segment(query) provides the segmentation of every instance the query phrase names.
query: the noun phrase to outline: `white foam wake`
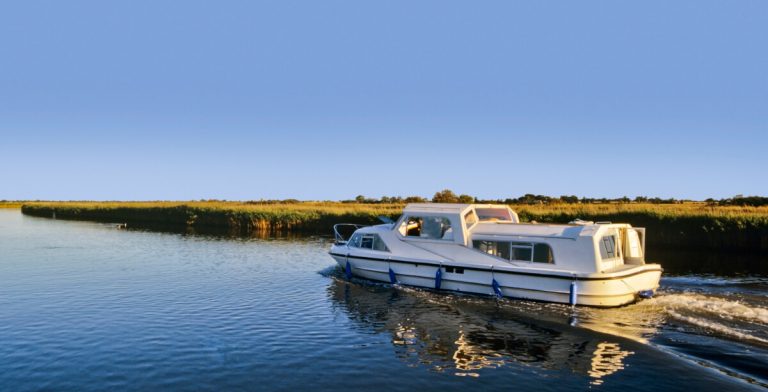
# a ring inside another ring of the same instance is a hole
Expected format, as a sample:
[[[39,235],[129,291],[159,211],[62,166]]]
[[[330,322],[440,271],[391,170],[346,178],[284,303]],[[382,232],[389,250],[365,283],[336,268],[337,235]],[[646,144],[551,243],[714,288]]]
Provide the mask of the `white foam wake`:
[[[768,344],[768,340],[758,337],[746,332],[743,332],[723,324],[700,318],[690,316],[686,316],[672,310],[667,310],[669,315],[678,320],[710,330],[718,333],[745,341],[750,341],[759,342],[764,344]]]
[[[755,335],[756,330],[768,328],[768,309],[759,307],[750,306],[741,302],[727,299],[696,294],[671,294],[657,297],[647,303],[663,308],[665,313],[673,319],[719,334],[744,341],[750,341],[768,345],[768,339]]]
[[[661,306],[668,310],[678,310],[687,312],[701,313],[705,313],[729,320],[739,320],[768,325],[768,309],[759,307],[753,307],[743,303],[726,299],[695,294],[671,294],[657,297],[652,300],[653,304]]]

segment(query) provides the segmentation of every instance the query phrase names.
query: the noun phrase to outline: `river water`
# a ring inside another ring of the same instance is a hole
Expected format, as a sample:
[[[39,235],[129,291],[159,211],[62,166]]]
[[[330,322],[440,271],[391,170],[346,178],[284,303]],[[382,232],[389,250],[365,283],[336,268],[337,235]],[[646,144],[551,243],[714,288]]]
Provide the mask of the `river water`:
[[[666,270],[659,294],[652,299],[617,309],[571,308],[567,306],[453,294],[346,279],[328,255],[329,238],[250,239],[115,229],[114,225],[27,217],[15,210],[0,210],[0,390],[236,390],[465,390],[469,388],[535,390],[692,390],[703,391],[764,390],[768,384],[768,277],[765,272],[766,259],[758,256],[697,255],[692,253],[656,253]]]

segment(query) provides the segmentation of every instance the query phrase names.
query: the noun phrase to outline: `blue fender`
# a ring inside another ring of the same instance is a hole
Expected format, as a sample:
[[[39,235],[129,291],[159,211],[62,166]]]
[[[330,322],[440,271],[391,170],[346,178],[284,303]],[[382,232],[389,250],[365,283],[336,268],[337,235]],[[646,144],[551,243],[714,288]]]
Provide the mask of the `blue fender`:
[[[637,293],[640,298],[647,299],[652,298],[654,294],[654,291],[652,290],[644,290]]]
[[[394,272],[390,267],[389,270],[389,275],[390,281],[392,284],[396,284],[397,282],[396,276]]]
[[[442,269],[443,268],[439,267],[438,268],[435,275],[435,286],[434,288],[438,290],[441,288],[442,274]]]
[[[573,281],[570,286],[570,290],[569,301],[570,305],[576,305],[577,303],[577,297],[578,293],[577,292],[577,286],[575,281]]]
[[[498,298],[502,298],[503,296],[500,286],[496,280],[494,278],[492,281],[492,287],[495,293]]]
[[[345,268],[345,274],[347,279],[350,280],[351,280],[352,276],[351,265],[349,261],[347,261]]]

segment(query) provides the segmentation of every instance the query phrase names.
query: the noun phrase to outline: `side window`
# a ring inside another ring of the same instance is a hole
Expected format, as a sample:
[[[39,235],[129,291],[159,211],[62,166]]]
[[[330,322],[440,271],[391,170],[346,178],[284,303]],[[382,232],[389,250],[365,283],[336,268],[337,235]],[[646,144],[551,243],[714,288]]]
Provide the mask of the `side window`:
[[[373,250],[381,251],[385,251],[389,252],[389,250],[385,243],[381,239],[378,235],[375,235],[374,243],[373,246]]]
[[[508,242],[487,241],[483,240],[477,240],[473,241],[473,247],[483,252],[506,260],[510,260],[510,243]]]
[[[610,236],[603,236],[600,240],[599,246],[600,246],[601,257],[604,259],[614,258],[618,256],[616,250],[616,237],[612,235]]]
[[[350,239],[347,243],[348,246],[353,247],[360,247],[361,245],[361,234],[357,233],[350,238]]]
[[[533,247],[533,262],[542,263],[547,263],[552,264],[554,263],[554,259],[551,247],[547,244],[543,243],[535,243]]]
[[[377,234],[355,234],[348,243],[349,246],[354,247],[379,251],[390,251],[384,242]]]
[[[532,258],[533,248],[531,243],[513,242],[511,243],[512,253],[512,260],[521,261],[526,261],[530,262]]]
[[[475,224],[478,220],[477,216],[474,211],[470,211],[464,216],[466,227],[468,228]]]
[[[511,243],[512,253],[512,260],[519,261],[554,264],[554,256],[551,247],[545,243],[535,243],[513,242]]]
[[[431,239],[454,240],[453,231],[451,225],[450,220],[444,217],[427,216],[421,217],[409,216],[402,222],[400,229],[401,234],[408,237],[416,237],[426,239]]]

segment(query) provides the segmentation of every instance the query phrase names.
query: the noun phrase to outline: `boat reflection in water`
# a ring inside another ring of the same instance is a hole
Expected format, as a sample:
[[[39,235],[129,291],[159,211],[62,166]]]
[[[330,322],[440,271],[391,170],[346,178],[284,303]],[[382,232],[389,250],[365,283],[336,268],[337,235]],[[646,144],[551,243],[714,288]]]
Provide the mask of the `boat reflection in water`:
[[[624,369],[624,361],[635,353],[621,346],[633,342],[573,326],[572,309],[566,305],[536,303],[521,301],[502,301],[498,304],[490,299],[471,296],[449,296],[424,290],[401,287],[395,288],[362,282],[349,282],[333,278],[328,292],[335,306],[364,328],[390,334],[396,355],[411,366],[426,366],[438,372],[451,372],[457,376],[480,377],[481,370],[506,367],[536,367],[547,370],[573,372],[587,377],[591,384],[600,385],[606,377]],[[643,334],[653,332],[642,328],[632,340],[643,341]],[[593,326],[600,323],[592,319]]]

